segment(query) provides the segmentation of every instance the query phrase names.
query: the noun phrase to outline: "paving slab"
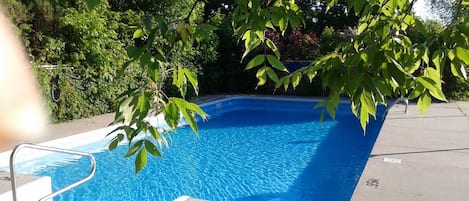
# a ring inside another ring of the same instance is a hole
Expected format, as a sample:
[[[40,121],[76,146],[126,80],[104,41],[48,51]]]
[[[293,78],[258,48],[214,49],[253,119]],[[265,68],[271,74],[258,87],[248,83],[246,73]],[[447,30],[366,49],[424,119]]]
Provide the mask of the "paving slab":
[[[415,104],[409,105],[408,114],[404,114],[404,106],[399,105],[391,109],[386,119],[352,198],[353,201],[361,201],[376,200],[385,201],[408,200],[421,201],[456,201],[469,200],[469,120],[468,116],[469,102],[454,102],[452,103],[434,103],[425,114],[421,115]]]

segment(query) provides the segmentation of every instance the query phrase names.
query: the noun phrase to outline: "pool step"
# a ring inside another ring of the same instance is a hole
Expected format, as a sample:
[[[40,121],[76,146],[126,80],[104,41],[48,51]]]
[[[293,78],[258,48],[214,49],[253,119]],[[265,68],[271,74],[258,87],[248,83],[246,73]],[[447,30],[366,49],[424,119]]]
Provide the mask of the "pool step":
[[[181,196],[175,199],[174,201],[207,201],[209,200],[205,200],[194,198],[192,198],[189,196],[184,195],[186,196]]]
[[[51,178],[46,176],[33,176],[20,174],[16,174],[17,183],[17,187],[18,201],[36,201],[40,198],[52,193],[52,189]],[[11,187],[10,173],[1,171],[0,174],[0,200],[13,200],[12,194]]]

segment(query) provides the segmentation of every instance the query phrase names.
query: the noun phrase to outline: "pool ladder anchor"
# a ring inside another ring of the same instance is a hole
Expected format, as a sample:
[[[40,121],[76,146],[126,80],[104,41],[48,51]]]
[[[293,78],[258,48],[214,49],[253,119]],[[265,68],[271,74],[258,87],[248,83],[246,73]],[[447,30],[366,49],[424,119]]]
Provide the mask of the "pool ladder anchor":
[[[10,158],[10,173],[11,177],[10,178],[11,182],[12,192],[13,201],[18,201],[17,194],[16,177],[14,165],[15,163],[15,157],[18,151],[24,148],[54,152],[58,153],[62,153],[74,155],[84,156],[89,158],[91,163],[91,168],[89,173],[86,177],[79,180],[63,188],[45,196],[39,199],[39,201],[43,201],[48,200],[52,198],[84,183],[89,180],[93,177],[96,170],[96,161],[93,155],[89,153],[82,152],[71,150],[57,148],[39,145],[31,144],[18,144],[12,151]]]

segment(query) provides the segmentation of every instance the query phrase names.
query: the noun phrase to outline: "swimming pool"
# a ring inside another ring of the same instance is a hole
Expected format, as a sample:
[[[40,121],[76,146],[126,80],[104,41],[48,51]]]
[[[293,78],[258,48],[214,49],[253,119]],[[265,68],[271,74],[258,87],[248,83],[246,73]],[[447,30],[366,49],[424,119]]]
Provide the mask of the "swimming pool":
[[[203,104],[202,108],[210,115],[210,120],[199,124],[199,139],[187,128],[183,128],[174,133],[171,149],[164,151],[164,158],[149,158],[147,167],[138,174],[134,175],[133,158],[121,158],[127,150],[126,144],[121,146],[111,153],[105,150],[95,153],[97,161],[97,171],[95,177],[89,182],[59,196],[55,200],[170,200],[184,195],[210,200],[289,200],[349,200],[357,183],[382,124],[383,107],[377,120],[370,123],[364,136],[358,121],[350,112],[350,105],[341,103],[337,112],[337,118],[333,120],[326,118],[323,122],[319,122],[319,110],[312,109],[316,101],[301,99],[237,97]],[[73,159],[34,169],[23,167],[32,167],[28,162],[18,165],[18,170],[24,173],[51,176],[54,190],[86,176],[89,164],[87,159]],[[105,146],[107,141],[102,141],[79,148],[83,150]],[[51,160],[53,156],[40,159],[41,164]]]

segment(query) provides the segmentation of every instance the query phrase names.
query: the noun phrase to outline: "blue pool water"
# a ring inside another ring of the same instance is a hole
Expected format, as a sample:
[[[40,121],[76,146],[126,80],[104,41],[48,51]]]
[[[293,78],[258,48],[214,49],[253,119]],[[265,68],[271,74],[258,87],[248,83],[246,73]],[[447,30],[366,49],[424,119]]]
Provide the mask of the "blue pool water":
[[[187,195],[208,200],[261,201],[349,200],[358,181],[383,121],[381,115],[369,125],[367,134],[364,136],[357,119],[351,113],[348,104],[340,104],[336,120],[327,119],[319,123],[319,110],[313,110],[314,101],[281,99],[247,98],[233,98],[202,106],[211,117],[209,121],[199,124],[201,136],[197,137],[187,128],[183,128],[174,133],[170,149],[165,151],[163,158],[150,157],[146,168],[137,175],[134,174],[134,158],[122,158],[128,148],[124,144],[111,153],[106,150],[94,154],[97,160],[97,172],[92,180],[54,199],[56,200],[88,200],[92,201],[125,200],[172,200],[182,195]],[[35,171],[34,174],[52,176],[53,189],[58,189],[85,176],[89,167],[89,159],[72,159],[66,162],[57,164]],[[91,146],[104,146],[100,143]]]

